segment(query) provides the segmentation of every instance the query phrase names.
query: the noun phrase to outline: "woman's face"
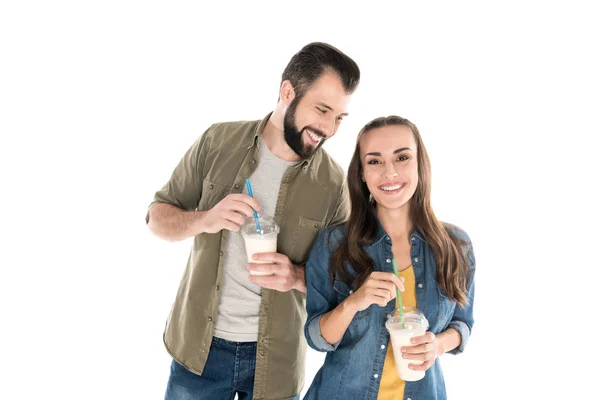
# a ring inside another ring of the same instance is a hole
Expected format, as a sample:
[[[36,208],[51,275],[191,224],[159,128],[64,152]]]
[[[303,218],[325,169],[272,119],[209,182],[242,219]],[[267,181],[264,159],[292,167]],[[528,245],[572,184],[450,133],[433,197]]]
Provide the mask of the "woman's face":
[[[363,174],[362,178],[378,206],[390,209],[396,209],[406,206],[416,190],[419,177],[418,173],[417,148],[412,130],[408,126],[396,125],[390,125],[368,131],[362,138],[360,144],[360,157],[363,169]]]

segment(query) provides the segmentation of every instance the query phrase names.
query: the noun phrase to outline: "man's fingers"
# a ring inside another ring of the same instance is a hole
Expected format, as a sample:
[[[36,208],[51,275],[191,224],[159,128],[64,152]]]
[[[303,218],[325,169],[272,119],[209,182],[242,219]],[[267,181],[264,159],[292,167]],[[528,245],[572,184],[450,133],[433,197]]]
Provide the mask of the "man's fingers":
[[[240,226],[239,225],[228,220],[223,220],[222,225],[222,229],[224,229],[228,230],[232,232],[237,232],[240,230]]]
[[[228,208],[232,211],[235,211],[239,213],[247,218],[253,216],[253,210],[251,206],[244,202],[238,201],[233,201],[228,204]]]
[[[279,266],[276,264],[267,264],[249,263],[247,269],[254,272],[265,273],[274,274],[275,272],[279,270]]]
[[[244,224],[246,220],[244,216],[237,212],[233,211],[229,211],[225,213],[224,212],[223,216],[226,220],[230,221],[240,226]]]
[[[250,280],[256,284],[264,288],[277,290],[279,288],[285,283],[284,279],[280,277],[275,275],[269,276],[262,276],[250,275]]]
[[[258,253],[254,254],[253,259],[257,261],[262,261],[275,263],[279,264],[283,264],[290,260],[284,255],[279,253],[273,252],[271,253]]]
[[[231,194],[227,196],[227,197],[238,202],[241,202],[246,204],[253,209],[259,212],[260,212],[260,206],[256,199],[245,194]]]

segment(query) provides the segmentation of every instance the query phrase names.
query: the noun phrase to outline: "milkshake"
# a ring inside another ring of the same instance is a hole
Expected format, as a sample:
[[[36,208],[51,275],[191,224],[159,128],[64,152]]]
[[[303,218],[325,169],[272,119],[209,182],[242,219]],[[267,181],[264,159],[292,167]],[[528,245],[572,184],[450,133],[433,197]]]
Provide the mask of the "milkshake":
[[[425,371],[416,371],[408,368],[409,363],[417,365],[422,364],[422,361],[403,359],[401,348],[404,346],[411,346],[410,339],[416,336],[421,336],[426,333],[428,326],[428,322],[424,315],[415,307],[403,306],[405,327],[403,328],[400,317],[400,313],[397,309],[392,313],[387,316],[388,318],[385,325],[389,332],[396,366],[399,376],[405,381],[417,381],[421,379],[425,376]]]
[[[245,246],[247,257],[249,263],[265,264],[272,263],[269,261],[257,261],[252,258],[254,254],[263,253],[270,253],[277,252],[277,239],[279,228],[272,219],[259,217],[260,228],[260,232],[258,232],[254,218],[248,218],[246,223],[241,227],[240,231],[244,239]],[[254,271],[250,271],[250,275],[271,275],[271,273],[258,272]]]

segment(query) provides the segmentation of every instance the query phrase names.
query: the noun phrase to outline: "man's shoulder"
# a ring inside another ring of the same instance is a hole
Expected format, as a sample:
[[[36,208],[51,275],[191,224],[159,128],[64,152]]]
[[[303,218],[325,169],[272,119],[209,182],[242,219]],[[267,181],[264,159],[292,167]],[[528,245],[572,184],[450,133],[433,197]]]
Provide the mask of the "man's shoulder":
[[[230,148],[234,148],[238,145],[251,145],[253,136],[254,136],[262,120],[241,120],[237,121],[217,122],[212,124],[209,128],[206,133],[211,138],[211,142],[216,146],[222,145],[226,145]]]
[[[345,182],[345,172],[341,167],[325,150],[321,148],[315,154],[311,163],[311,169],[314,175],[320,183],[327,187],[340,186]]]

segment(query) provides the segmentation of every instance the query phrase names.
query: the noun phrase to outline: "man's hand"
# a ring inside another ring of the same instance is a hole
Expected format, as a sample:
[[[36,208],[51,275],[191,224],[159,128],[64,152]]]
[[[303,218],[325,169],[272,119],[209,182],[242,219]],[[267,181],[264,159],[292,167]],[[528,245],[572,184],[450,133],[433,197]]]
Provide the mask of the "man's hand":
[[[297,266],[292,263],[287,256],[279,253],[262,253],[254,255],[253,260],[260,261],[271,262],[267,264],[248,263],[248,267],[249,271],[260,272],[270,274],[266,276],[250,275],[250,280],[256,284],[264,288],[277,290],[282,292],[286,292],[292,289],[295,289],[306,294],[305,274],[305,270],[303,266]]]
[[[239,232],[240,226],[245,223],[246,217],[251,217],[253,214],[253,210],[260,211],[260,207],[258,203],[254,198],[244,194],[229,194],[212,208],[204,213],[201,221],[202,227],[202,231],[208,233],[216,233],[224,229],[234,232]]]

